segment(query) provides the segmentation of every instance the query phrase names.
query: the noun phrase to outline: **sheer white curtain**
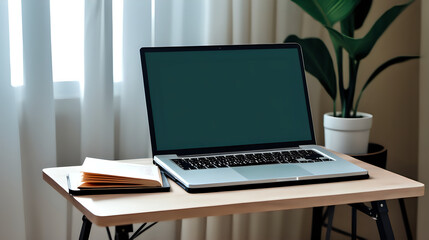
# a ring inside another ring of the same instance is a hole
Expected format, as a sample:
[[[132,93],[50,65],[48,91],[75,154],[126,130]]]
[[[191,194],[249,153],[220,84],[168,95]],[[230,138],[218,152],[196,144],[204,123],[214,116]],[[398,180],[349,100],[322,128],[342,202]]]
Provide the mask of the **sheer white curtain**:
[[[24,227],[24,203],[21,167],[21,160],[20,147],[18,114],[17,105],[14,98],[13,89],[10,83],[10,65],[9,61],[10,57],[9,48],[8,8],[7,1],[2,0],[0,3],[0,98],[0,110],[1,114],[0,121],[0,190],[4,191],[8,190],[7,194],[2,193],[0,199],[0,231],[4,239],[25,239],[25,231],[20,231],[20,228]]]
[[[49,167],[78,164],[87,156],[111,159],[143,158],[151,155],[139,53],[139,47],[146,46],[262,43],[282,42],[286,35],[293,33],[306,36],[320,34],[320,29],[291,2],[284,0],[181,0],[168,1],[130,0],[123,1],[123,42],[121,82],[113,82],[112,2],[121,0],[85,0],[84,61],[75,64],[84,64],[84,80],[80,86],[80,92],[59,98],[55,92],[57,88],[69,91],[79,89],[78,82],[53,82],[51,50],[50,0],[22,0],[22,13],[24,74],[24,84],[20,87],[11,87],[9,27],[8,20],[8,0],[0,0],[0,182],[2,193],[0,199],[0,234],[2,239],[78,239],[82,215],[74,209],[42,180],[41,169]],[[300,239],[308,237],[308,232],[300,227],[301,223],[311,221],[305,211],[281,211],[273,213],[261,213],[191,219],[159,223],[145,234],[145,239]],[[92,226],[91,239],[107,239],[104,229]]]
[[[17,94],[10,84],[10,75],[8,27],[7,1],[1,0],[1,53],[2,57],[1,64],[1,111],[2,115],[0,127],[1,137],[1,188],[3,192],[1,196],[1,235],[5,234],[7,239],[62,239],[67,227],[64,223],[66,215],[66,204],[63,199],[54,193],[41,179],[41,168],[56,166],[56,143],[54,105],[51,63],[49,17],[49,1],[22,1],[22,15],[24,71],[24,85],[22,89],[22,98],[17,98]]]

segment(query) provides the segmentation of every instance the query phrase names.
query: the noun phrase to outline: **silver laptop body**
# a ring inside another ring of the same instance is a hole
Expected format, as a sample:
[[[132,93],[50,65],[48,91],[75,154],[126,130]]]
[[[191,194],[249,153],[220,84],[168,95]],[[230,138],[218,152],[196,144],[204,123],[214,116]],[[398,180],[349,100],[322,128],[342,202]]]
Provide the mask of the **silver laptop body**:
[[[148,116],[154,162],[188,192],[199,192],[320,182],[359,179],[368,178],[368,172],[315,144],[315,140],[308,97],[301,49],[298,44],[266,44],[262,45],[243,45],[176,47],[148,47],[140,50]]]

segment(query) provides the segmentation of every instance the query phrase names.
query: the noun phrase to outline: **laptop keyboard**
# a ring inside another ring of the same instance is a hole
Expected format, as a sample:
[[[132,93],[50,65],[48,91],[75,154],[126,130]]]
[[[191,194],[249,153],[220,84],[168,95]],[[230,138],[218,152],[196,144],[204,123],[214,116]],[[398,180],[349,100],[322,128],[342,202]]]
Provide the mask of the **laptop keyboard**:
[[[201,157],[193,157],[172,159],[178,166],[185,170],[207,169],[212,168],[221,168],[230,167],[247,166],[269,164],[293,164],[300,163],[305,164],[309,163],[333,161],[333,160],[322,155],[312,150],[294,150],[290,151],[283,151],[267,152],[243,154],[235,154]]]

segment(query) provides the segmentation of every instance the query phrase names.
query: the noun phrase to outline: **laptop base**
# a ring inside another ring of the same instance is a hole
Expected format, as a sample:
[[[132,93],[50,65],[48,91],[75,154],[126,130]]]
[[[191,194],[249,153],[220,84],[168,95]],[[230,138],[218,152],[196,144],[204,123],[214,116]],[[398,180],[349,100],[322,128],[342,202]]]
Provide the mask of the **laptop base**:
[[[368,174],[352,176],[335,177],[316,179],[310,179],[295,181],[272,182],[268,183],[249,184],[237,185],[226,186],[216,187],[190,188],[186,186],[178,180],[167,171],[165,171],[162,167],[158,165],[162,171],[168,177],[185,190],[189,193],[203,193],[224,191],[228,191],[241,190],[262,188],[275,187],[292,186],[296,185],[313,184],[334,182],[343,181],[347,181],[367,179],[370,178]]]

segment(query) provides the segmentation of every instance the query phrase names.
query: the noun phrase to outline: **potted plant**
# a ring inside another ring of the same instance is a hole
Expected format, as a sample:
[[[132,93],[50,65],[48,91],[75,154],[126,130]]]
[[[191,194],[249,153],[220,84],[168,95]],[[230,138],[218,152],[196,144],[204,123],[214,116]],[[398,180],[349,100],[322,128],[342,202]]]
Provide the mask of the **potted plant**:
[[[334,51],[337,67],[335,72],[332,58],[324,42],[317,38],[300,38],[292,34],[286,38],[284,42],[296,42],[302,46],[306,71],[317,78],[333,101],[333,112],[324,115],[325,138],[325,146],[330,149],[349,154],[362,154],[367,152],[369,133],[372,123],[372,114],[358,112],[359,103],[364,91],[373,80],[384,70],[392,65],[413,59],[418,56],[403,56],[395,57],[381,64],[368,78],[361,89],[357,89],[356,84],[360,61],[368,56],[379,38],[402,11],[408,7],[414,0],[404,4],[394,6],[385,12],[372,26],[366,35],[362,38],[355,38],[354,34],[363,24],[371,7],[372,0],[292,0],[306,12],[327,29]],[[348,56],[348,69],[344,68],[344,58]],[[337,111],[337,95],[339,95],[340,111]],[[345,87],[345,75],[348,75],[348,87]],[[335,29],[336,25],[339,25],[339,30]]]

